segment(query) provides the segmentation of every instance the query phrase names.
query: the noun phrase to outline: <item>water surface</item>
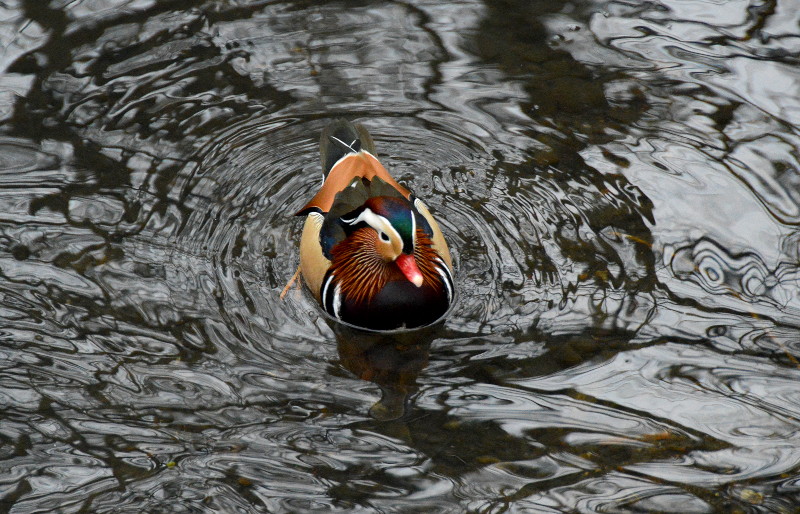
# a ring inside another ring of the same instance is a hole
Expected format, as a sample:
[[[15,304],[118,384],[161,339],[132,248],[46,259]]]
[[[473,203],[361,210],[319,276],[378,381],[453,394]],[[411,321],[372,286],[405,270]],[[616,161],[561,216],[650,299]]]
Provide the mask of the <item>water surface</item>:
[[[800,231],[800,14],[799,3],[690,0],[656,2],[594,1],[319,2],[138,0],[12,0],[0,3],[0,509],[12,512],[275,512],[336,511],[435,512],[793,512],[800,500]],[[301,289],[279,294],[296,269],[302,220],[293,216],[319,186],[318,136],[327,122],[342,115],[366,124],[388,169],[427,203],[444,229],[455,260],[459,296],[451,315],[440,325],[404,336],[369,336],[332,324]]]

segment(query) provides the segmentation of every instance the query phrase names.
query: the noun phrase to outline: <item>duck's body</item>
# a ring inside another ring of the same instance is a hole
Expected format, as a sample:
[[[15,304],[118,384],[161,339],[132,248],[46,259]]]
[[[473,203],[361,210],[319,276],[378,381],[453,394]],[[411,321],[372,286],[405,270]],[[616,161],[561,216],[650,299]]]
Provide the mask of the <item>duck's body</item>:
[[[363,127],[340,119],[322,133],[321,150],[324,179],[322,188],[297,215],[307,215],[300,247],[300,269],[306,285],[328,314],[346,323],[371,330],[388,330],[419,327],[433,323],[444,315],[453,299],[452,265],[449,251],[438,225],[422,202],[392,178],[375,156],[373,140]]]

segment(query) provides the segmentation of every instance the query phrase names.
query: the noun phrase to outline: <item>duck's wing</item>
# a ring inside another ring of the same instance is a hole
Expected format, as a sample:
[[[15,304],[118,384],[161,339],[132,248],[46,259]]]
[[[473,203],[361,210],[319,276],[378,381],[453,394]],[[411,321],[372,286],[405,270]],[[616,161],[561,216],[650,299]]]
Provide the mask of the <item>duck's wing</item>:
[[[296,215],[305,215],[311,212],[329,213],[334,201],[335,197],[353,183],[354,179],[365,179],[371,182],[377,177],[408,200],[411,196],[410,192],[391,177],[388,172],[374,156],[367,152],[362,151],[357,153],[350,154],[340,159],[330,171],[321,189]]]
[[[320,190],[296,215],[306,215],[312,212],[328,213],[331,208],[337,195],[351,184],[356,177],[372,181],[377,177],[408,200],[411,196],[410,192],[396,181],[374,155],[374,142],[364,127],[359,124],[353,124],[345,120],[337,120],[327,127],[322,135],[320,147],[324,181]]]

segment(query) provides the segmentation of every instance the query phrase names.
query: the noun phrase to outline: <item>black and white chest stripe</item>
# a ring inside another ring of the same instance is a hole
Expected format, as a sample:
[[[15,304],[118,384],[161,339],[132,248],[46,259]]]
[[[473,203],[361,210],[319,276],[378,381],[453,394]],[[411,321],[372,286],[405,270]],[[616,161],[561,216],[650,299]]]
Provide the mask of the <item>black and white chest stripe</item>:
[[[447,295],[448,304],[452,303],[453,298],[454,286],[451,273],[448,267],[441,257],[436,257],[434,263],[434,267],[440,276],[443,285]]]
[[[324,278],[321,287],[321,302],[324,309],[329,315],[341,320],[341,310],[343,299],[341,290],[341,286],[333,273],[329,271]],[[453,299],[454,286],[452,276],[448,267],[440,257],[436,257],[434,264],[434,268],[441,278],[442,284],[447,296],[447,301],[448,305],[452,303]]]
[[[321,288],[321,294],[320,296],[323,307],[327,313],[336,318],[341,320],[341,311],[342,301],[341,284],[336,283],[335,276],[332,272],[328,271],[323,280]]]

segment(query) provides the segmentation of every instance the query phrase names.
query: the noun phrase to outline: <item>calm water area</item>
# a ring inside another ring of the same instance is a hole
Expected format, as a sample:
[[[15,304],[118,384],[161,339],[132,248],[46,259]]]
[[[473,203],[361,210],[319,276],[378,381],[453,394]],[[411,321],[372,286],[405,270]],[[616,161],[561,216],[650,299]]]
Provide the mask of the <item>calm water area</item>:
[[[183,0],[0,0],[0,513],[533,512],[800,513],[800,0],[485,0],[329,1]],[[430,206],[449,242],[456,270],[457,301],[445,321],[423,330],[389,336],[362,333],[334,324],[302,288],[279,295],[297,267],[302,219],[293,216],[319,188],[319,131],[338,116],[362,122],[371,132],[384,165]]]

